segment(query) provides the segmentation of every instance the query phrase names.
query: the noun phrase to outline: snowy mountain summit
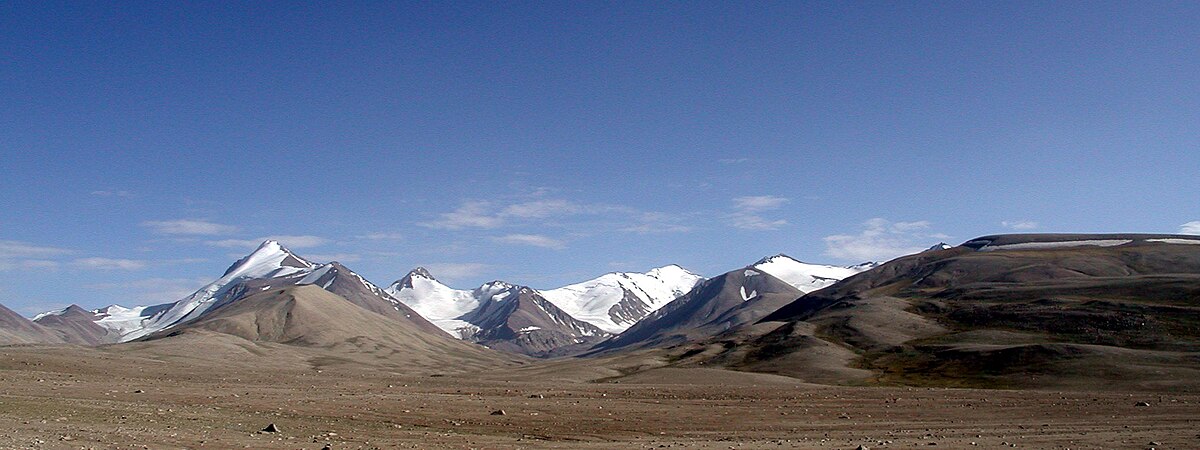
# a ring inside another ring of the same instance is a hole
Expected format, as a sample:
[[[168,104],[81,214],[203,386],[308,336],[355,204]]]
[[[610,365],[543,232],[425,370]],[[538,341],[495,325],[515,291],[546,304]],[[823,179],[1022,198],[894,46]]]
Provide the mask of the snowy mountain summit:
[[[642,273],[609,273],[595,279],[555,289],[540,291],[545,298],[576,318],[592,324],[609,333],[620,333],[651,313],[689,291],[704,278],[676,265],[667,265]]]
[[[126,308],[115,305],[93,311],[96,316],[96,324],[119,336],[117,341],[125,342],[141,338],[176,326],[194,321],[210,311],[258,292],[287,286],[316,285],[368,310],[412,324],[425,331],[440,333],[439,329],[426,321],[402,303],[338,262],[319,264],[311,262],[291,252],[277,241],[267,240],[247,256],[232,264],[221,277],[188,296],[175,302],[152,306]]]
[[[783,254],[778,254],[764,258],[753,264],[751,268],[767,273],[791,285],[804,293],[810,292],[824,288],[852,275],[868,270],[878,265],[878,263],[869,262],[847,267],[814,264],[802,262]]]
[[[537,295],[574,319],[587,323],[606,333],[619,333],[649,314],[688,291],[704,278],[676,265],[669,265],[653,269],[645,273],[609,273],[592,280],[550,290],[533,290]],[[499,281],[490,282],[470,291],[453,289],[439,282],[423,268],[418,267],[386,289],[389,294],[403,302],[451,334],[460,337],[475,333],[475,325],[466,319],[479,317],[474,311],[486,306],[486,302],[504,300],[501,296],[509,295],[513,285]]]

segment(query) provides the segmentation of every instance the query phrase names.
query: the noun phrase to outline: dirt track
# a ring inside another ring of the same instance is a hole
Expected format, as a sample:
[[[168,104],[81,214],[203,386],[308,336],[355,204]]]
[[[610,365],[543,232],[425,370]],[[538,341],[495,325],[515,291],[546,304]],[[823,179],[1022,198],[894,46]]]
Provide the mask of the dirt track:
[[[94,350],[45,350],[0,350],[0,448],[321,448],[328,442],[332,448],[681,448],[879,448],[923,446],[996,448],[1013,444],[1025,448],[1200,448],[1200,395],[1114,392],[1005,391],[816,386],[797,383],[787,378],[702,369],[671,369],[654,371],[607,383],[529,381],[528,371],[479,375],[396,375],[351,365],[321,369],[288,369],[265,361],[260,367],[150,363],[108,353],[102,363],[78,363]],[[259,433],[269,423],[277,424],[281,433]]]

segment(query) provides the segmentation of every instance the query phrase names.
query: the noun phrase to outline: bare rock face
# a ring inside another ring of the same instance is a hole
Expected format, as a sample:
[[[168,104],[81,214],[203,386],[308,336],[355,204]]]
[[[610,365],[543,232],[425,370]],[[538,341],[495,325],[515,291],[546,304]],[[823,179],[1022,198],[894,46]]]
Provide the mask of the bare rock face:
[[[742,268],[699,283],[692,290],[668,304],[622,333],[596,347],[600,352],[626,348],[662,347],[714,336],[731,329],[754,322],[804,294],[798,288],[767,273],[749,268]]]
[[[538,357],[546,357],[572,353],[595,344],[609,335],[590,323],[577,320],[528,287],[511,286],[481,304],[479,308],[462,319],[477,327],[477,332],[463,337],[495,349]]]
[[[1142,385],[1174,383],[1200,374],[1200,366],[1191,355],[1200,350],[1200,238],[1193,236],[1128,234],[1097,235],[1001,235],[980,237],[954,248],[923,252],[897,259],[796,300],[762,319],[760,325],[787,323],[721,352],[725,364],[784,373],[805,371],[797,363],[811,360],[821,341],[859,354],[843,365],[873,371],[879,379],[892,382],[993,387],[1019,387],[1035,382],[1040,386],[1072,386],[1120,382]]]
[[[0,304],[0,345],[27,344],[56,344],[64,342],[63,338],[51,329],[35,323]]]
[[[286,344],[291,346],[330,349],[342,349],[359,353],[383,354],[413,367],[441,367],[464,368],[500,360],[499,354],[470,343],[454,339],[440,332],[430,333],[407,322],[363,308],[318,286],[305,284],[261,291],[217,308],[195,321],[166,330],[149,337],[151,341],[164,340],[192,333],[214,332],[234,336],[251,342]]]
[[[35,323],[54,330],[68,343],[91,346],[117,342],[119,335],[95,323],[99,318],[97,313],[85,310],[77,305],[70,305],[69,307],[51,314],[44,314],[33,321]]]

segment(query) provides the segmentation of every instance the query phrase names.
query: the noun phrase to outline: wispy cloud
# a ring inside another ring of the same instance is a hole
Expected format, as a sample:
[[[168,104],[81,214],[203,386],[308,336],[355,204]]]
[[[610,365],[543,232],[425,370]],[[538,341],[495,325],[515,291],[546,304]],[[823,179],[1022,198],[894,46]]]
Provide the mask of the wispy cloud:
[[[542,235],[528,234],[511,234],[509,235],[493,238],[497,242],[515,245],[524,245],[531,246],[554,249],[564,249],[566,246],[565,242]]]
[[[139,270],[146,267],[146,262],[141,260],[107,258],[101,257],[91,257],[89,258],[81,258],[73,260],[73,264],[78,267],[87,269],[110,270]]]
[[[861,231],[857,234],[846,234],[826,236],[823,240],[826,246],[825,254],[834,258],[856,262],[871,261],[886,261],[897,257],[922,251],[937,242],[928,242],[933,239],[944,239],[949,237],[943,234],[927,232],[931,225],[929,221],[892,222],[882,218],[873,218],[863,223]]]
[[[73,253],[71,250],[47,246],[43,246],[25,242],[8,240],[0,240],[0,270],[25,269],[56,269],[60,264],[54,258]]]
[[[354,236],[358,239],[377,241],[397,241],[402,240],[406,237],[402,233],[394,232],[376,232],[363,235]]]
[[[619,229],[619,231],[632,232],[642,234],[675,233],[682,233],[692,231],[694,227],[681,224],[681,215],[677,214],[669,214],[653,212],[646,212],[636,215],[637,222]]]
[[[122,297],[130,299],[134,304],[129,306],[164,303],[178,300],[191,294],[211,281],[203,278],[148,278],[129,282],[89,284],[83,287],[90,289],[112,291],[120,291]]]
[[[547,200],[539,200],[513,204],[504,208],[498,216],[502,218],[506,217],[525,218],[543,218],[577,214],[585,212],[588,208],[583,205],[560,199],[551,199]]]
[[[560,240],[548,238],[530,230],[569,228],[579,235],[605,232],[660,233],[675,233],[691,231],[694,227],[681,223],[686,214],[669,214],[640,210],[629,206],[599,203],[586,203],[557,198],[538,198],[531,200],[512,202],[488,201],[467,201],[454,211],[440,214],[437,220],[418,224],[425,227],[448,230],[510,228],[521,233],[495,238],[499,242],[556,248],[566,245]],[[530,239],[531,235],[544,239]]]
[[[465,279],[479,276],[494,266],[480,263],[450,263],[431,263],[422,265],[435,277],[442,281],[452,281]]]
[[[47,257],[71,253],[70,250],[55,247],[43,246],[18,241],[0,240],[0,258],[36,258]]]
[[[762,196],[746,196],[733,198],[734,210],[728,217],[733,227],[748,230],[776,230],[788,224],[785,219],[772,219],[765,217],[763,213],[780,209],[790,199],[769,195]]]
[[[1001,222],[1001,226],[1011,229],[1016,230],[1032,230],[1038,228],[1039,226],[1038,222],[1026,220],[1020,220],[1018,221],[1005,221]]]
[[[454,230],[468,228],[495,228],[503,225],[503,220],[494,214],[490,202],[476,201],[471,201],[463,204],[456,210],[440,214],[440,218],[434,221],[419,223],[419,225],[431,228]]]
[[[279,242],[285,247],[294,249],[318,247],[327,244],[332,241],[321,237],[310,235],[275,235],[252,239],[230,239],[211,241],[206,242],[211,246],[225,248],[252,248],[256,247],[266,240],[274,240]]]
[[[1192,221],[1181,225],[1179,231],[1180,234],[1185,234],[1200,235],[1200,221]]]
[[[96,190],[90,192],[91,195],[99,197],[111,197],[128,198],[132,197],[132,193],[128,191],[122,190]]]
[[[179,220],[155,221],[146,221],[141,223],[142,226],[149,228],[154,232],[159,234],[180,235],[221,235],[234,233],[238,231],[238,228],[234,226],[215,223],[203,220],[189,219],[177,219]]]
[[[46,260],[38,260],[23,260],[19,262],[20,267],[30,269],[55,269],[59,268],[60,264],[58,261]]]
[[[349,253],[338,253],[334,254],[308,254],[304,255],[305,259],[316,262],[331,262],[335,261],[344,263],[360,261],[362,259],[361,255]]]

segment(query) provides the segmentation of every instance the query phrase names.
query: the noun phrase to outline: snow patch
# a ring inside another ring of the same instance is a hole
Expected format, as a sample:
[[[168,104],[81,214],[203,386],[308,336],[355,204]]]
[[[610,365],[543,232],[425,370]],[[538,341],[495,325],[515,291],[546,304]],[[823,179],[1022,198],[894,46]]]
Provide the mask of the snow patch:
[[[64,308],[56,310],[40,313],[34,316],[31,320],[36,321],[44,317],[51,316],[58,316],[64,314],[70,306]]]
[[[122,330],[121,342],[127,342],[159,331],[179,323],[184,323],[196,318],[212,307],[214,303],[241,282],[250,279],[284,277],[308,272],[312,270],[313,264],[294,255],[277,242],[269,240],[260,245],[255,251],[229,269],[224,276],[187,297],[172,304],[158,305],[165,309],[148,318],[123,314],[121,319],[108,320],[114,316],[97,321],[103,327],[115,326]],[[120,325],[116,325],[115,320],[121,320]],[[292,266],[298,262],[302,267]]]
[[[1159,239],[1148,239],[1145,241],[1150,242],[1172,244],[1199,245],[1200,245],[1200,239],[1173,238],[1163,238]]]
[[[1123,245],[1133,242],[1132,240],[1122,239],[1097,239],[1093,240],[1083,240],[1052,242],[1030,242],[1000,245],[987,245],[979,249],[979,251],[1020,250],[1032,250],[1086,246],[1109,247]]]
[[[873,264],[867,263],[846,267],[812,264],[801,262],[785,255],[780,254],[772,257],[765,258],[754,265],[753,268],[771,275],[806,293],[826,287],[852,275],[874,268]]]
[[[643,317],[629,317],[618,313],[614,319],[613,309],[623,301],[639,303],[641,305],[630,305],[634,311],[640,309],[649,314],[689,291],[704,278],[675,265],[667,265],[642,273],[610,273],[591,280],[554,289],[538,291],[542,296],[557,307],[578,320],[589,323],[608,333],[617,334],[630,327]]]
[[[740,286],[740,293],[743,301],[748,301],[758,296],[757,290],[752,290],[748,295],[745,286]]]

